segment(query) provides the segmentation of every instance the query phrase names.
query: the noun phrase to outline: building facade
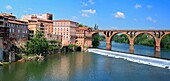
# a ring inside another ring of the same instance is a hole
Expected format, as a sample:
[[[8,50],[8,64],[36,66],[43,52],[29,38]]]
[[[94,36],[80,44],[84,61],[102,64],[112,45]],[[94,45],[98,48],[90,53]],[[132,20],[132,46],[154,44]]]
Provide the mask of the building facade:
[[[33,35],[35,35],[37,30],[41,31],[45,36],[46,38],[50,37],[48,36],[54,34],[52,33],[53,31],[53,20],[52,22],[53,18],[53,15],[48,13],[45,14],[37,14],[25,15],[21,18],[24,20],[28,21],[28,28],[30,32],[30,36],[33,37]]]
[[[20,40],[25,40],[25,42],[28,38],[28,23],[25,21],[17,19],[16,16],[15,16],[11,13],[12,14],[5,13],[1,13],[0,16],[0,61],[4,59],[3,57],[5,56],[9,57],[9,53],[11,45],[14,44]],[[15,56],[14,54],[13,56]],[[14,58],[13,60],[15,60]]]
[[[3,61],[3,51],[5,46],[4,43],[9,37],[9,27],[7,27],[7,20],[8,22],[7,18],[5,18],[1,13],[0,15],[0,61]]]
[[[81,46],[82,50],[85,50],[85,48],[92,47],[92,37],[90,31],[91,33],[91,28],[87,27],[79,27],[77,28],[76,29],[76,45]]]
[[[66,46],[70,44],[75,44],[76,38],[76,28],[78,27],[78,23],[73,21],[67,20],[54,20],[53,23],[53,34],[57,35],[61,35],[62,37],[62,46]]]
[[[9,30],[9,38],[12,38],[16,40],[24,39],[28,39],[28,23],[29,22],[25,21],[15,18],[17,17],[12,14],[2,13],[0,15],[4,17],[5,21],[4,20],[4,25],[3,26],[8,28]]]

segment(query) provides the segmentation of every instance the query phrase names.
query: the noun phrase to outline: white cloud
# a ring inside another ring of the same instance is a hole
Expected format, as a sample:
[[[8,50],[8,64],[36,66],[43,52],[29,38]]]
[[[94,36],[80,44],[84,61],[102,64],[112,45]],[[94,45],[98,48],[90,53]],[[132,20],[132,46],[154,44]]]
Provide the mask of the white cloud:
[[[151,17],[147,16],[149,17],[146,17],[146,21],[147,20],[151,22],[156,23],[156,20]]]
[[[137,9],[138,9],[143,7],[139,4],[135,4],[137,5],[133,6]]]
[[[125,14],[122,12],[116,12],[114,15],[115,18],[123,18],[121,19],[125,18]]]
[[[147,8],[150,9],[154,6],[151,5],[147,5]]]
[[[90,9],[88,10],[82,10],[82,14],[83,13],[95,14],[96,12],[96,10]]]
[[[88,17],[90,16],[86,13],[85,13],[80,14],[84,17]]]
[[[8,5],[6,7],[7,10],[13,10],[12,6]]]
[[[78,19],[78,17],[76,16],[72,16],[72,19]]]
[[[88,6],[88,4],[84,2],[81,2],[82,6]]]
[[[89,0],[88,2],[93,5],[94,4],[96,3],[92,0]]]

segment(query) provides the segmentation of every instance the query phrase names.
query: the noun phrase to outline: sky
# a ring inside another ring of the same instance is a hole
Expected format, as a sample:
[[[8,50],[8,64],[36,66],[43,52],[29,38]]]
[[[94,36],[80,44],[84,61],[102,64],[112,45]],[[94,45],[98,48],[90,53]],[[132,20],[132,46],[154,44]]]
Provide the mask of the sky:
[[[30,14],[38,14],[49,13],[53,14],[54,18],[52,19],[57,20],[61,19],[64,20],[72,20],[88,26],[92,27],[96,24],[98,25],[99,29],[108,30],[128,30],[126,29],[147,30],[155,29],[158,30],[170,30],[170,0],[0,0],[1,5],[0,6],[0,12],[12,13],[18,17],[16,18],[22,18],[23,15]]]

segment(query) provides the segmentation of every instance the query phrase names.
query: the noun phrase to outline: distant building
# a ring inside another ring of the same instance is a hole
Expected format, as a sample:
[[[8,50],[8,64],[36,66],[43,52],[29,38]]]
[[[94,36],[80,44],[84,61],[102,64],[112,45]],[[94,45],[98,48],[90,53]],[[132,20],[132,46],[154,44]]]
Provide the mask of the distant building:
[[[62,37],[62,45],[65,46],[69,45],[70,44],[75,44],[76,38],[76,28],[78,27],[78,23],[73,21],[67,20],[54,20],[53,23],[53,34],[57,35],[61,35]]]
[[[16,16],[15,16],[11,13],[12,14],[4,13],[0,13],[0,60],[1,62],[4,58],[2,57],[7,57],[7,60],[10,60],[8,59],[9,55],[9,53],[8,55],[11,45],[16,43],[17,41],[22,40],[26,41],[28,38],[28,25],[27,21],[24,21],[16,18]],[[11,59],[14,61],[15,59],[16,58]],[[14,57],[16,56],[14,55],[13,55]]]
[[[28,21],[28,29],[30,30],[30,34],[34,34],[29,36],[31,36],[31,37],[36,34],[37,29],[38,30],[42,32],[45,36],[46,37],[48,37],[48,35],[52,35],[53,29],[53,23],[52,18],[53,20],[53,15],[48,13],[44,14],[37,14],[25,15],[21,18],[24,20]]]
[[[92,45],[92,38],[90,32],[91,32],[91,28],[87,27],[80,27],[76,28],[76,45],[81,46],[82,50],[83,49],[87,47],[91,47]]]
[[[16,40],[24,39],[28,39],[28,22],[26,21],[21,20],[16,18],[13,14],[1,13],[0,15],[4,17],[5,21],[4,20],[4,25],[2,26],[10,28],[9,29],[9,38],[14,38]]]
[[[46,13],[44,14],[34,14],[24,15],[22,18],[22,20],[30,20],[35,19],[48,20],[53,20],[53,14]]]

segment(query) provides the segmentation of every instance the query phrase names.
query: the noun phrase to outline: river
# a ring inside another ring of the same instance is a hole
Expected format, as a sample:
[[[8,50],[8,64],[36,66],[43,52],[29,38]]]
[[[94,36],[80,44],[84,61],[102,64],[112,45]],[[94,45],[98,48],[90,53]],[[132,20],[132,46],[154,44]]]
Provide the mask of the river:
[[[154,47],[145,46],[139,45],[134,45],[134,53],[139,55],[154,56]],[[129,44],[119,43],[115,43],[117,42],[112,41],[112,46],[111,50],[119,51],[124,52],[128,52],[129,54]],[[170,59],[170,49],[166,49],[162,48],[161,47],[160,58]],[[106,42],[105,41],[101,41],[100,44],[99,48],[105,49],[106,47]]]
[[[34,61],[19,63],[13,63],[9,65],[3,66],[0,67],[0,81],[169,81],[170,71],[170,70],[141,64],[135,63],[120,59],[112,58],[92,53],[78,52],[77,53],[59,54],[49,55],[44,61],[40,62]]]

